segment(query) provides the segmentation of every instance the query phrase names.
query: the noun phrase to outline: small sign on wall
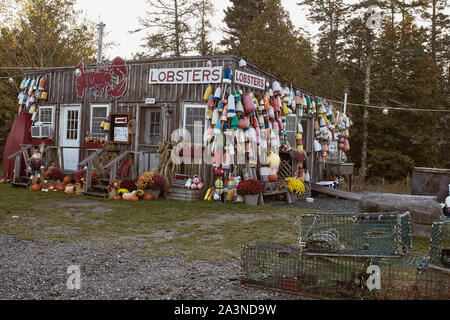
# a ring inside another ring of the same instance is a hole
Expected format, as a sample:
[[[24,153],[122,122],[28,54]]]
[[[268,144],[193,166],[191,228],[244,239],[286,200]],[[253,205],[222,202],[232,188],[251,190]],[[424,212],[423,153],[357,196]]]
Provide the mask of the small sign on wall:
[[[152,105],[156,103],[156,99],[154,98],[146,98],[145,100],[145,104],[149,104]]]
[[[110,114],[111,120],[110,140],[114,143],[119,144],[131,144],[131,137],[129,133],[128,123],[131,119],[131,114],[116,113],[116,114]]]
[[[114,131],[114,141],[115,143],[119,142],[124,143],[128,143],[129,140],[128,127],[116,127]]]

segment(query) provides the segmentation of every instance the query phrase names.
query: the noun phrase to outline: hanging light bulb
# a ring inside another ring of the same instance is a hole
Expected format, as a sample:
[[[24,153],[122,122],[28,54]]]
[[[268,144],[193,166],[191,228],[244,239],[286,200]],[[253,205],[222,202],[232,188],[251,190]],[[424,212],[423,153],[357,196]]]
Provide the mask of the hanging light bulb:
[[[383,114],[386,115],[390,114],[389,113],[389,109],[388,108],[384,108],[383,110]]]
[[[76,68],[75,71],[75,76],[78,77],[81,75],[81,71],[80,68]]]

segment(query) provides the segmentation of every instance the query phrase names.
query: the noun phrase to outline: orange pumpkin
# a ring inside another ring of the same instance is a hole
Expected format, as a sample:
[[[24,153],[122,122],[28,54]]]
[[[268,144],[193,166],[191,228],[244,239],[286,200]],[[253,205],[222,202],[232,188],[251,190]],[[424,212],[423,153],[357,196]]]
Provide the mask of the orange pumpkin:
[[[41,190],[41,188],[39,184],[34,184],[31,189],[36,192]]]
[[[154,198],[152,194],[145,194],[143,198],[143,200],[148,201],[152,201]]]
[[[133,196],[132,198],[131,196],[131,201],[136,202],[140,201],[139,200],[139,197],[135,196]]]
[[[276,182],[278,181],[278,177],[277,174],[273,174],[269,175],[269,181],[272,182]]]
[[[62,185],[61,185],[56,189],[59,191],[64,191],[65,189],[66,188]]]
[[[63,183],[66,184],[66,185],[71,183],[72,182],[72,178],[70,176],[66,176],[63,180]]]
[[[118,195],[114,197],[114,200],[120,200],[123,198],[119,195]]]

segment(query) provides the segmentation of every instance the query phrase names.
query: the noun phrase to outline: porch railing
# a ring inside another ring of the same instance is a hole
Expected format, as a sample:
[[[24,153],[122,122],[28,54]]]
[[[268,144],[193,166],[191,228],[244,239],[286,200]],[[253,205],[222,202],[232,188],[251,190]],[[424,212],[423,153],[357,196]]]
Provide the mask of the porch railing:
[[[21,157],[23,157],[25,165],[26,166],[31,156],[29,152],[33,145],[20,144],[21,149],[8,157],[7,159],[10,160],[15,158],[13,182],[18,182],[20,179],[20,175]],[[61,169],[64,173],[64,163],[63,156],[64,152],[62,147],[52,146],[46,146],[43,151],[42,155],[42,159],[44,159],[46,153],[52,150],[57,150],[58,155],[56,160],[60,163]],[[27,168],[25,168],[25,172],[27,172]]]

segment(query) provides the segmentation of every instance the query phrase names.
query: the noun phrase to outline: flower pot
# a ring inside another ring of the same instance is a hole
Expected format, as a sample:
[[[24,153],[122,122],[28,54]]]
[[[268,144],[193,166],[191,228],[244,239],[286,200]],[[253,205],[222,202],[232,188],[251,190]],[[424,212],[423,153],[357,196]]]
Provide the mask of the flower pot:
[[[256,206],[258,205],[259,195],[245,195],[244,198],[245,204],[251,206]]]
[[[112,188],[108,189],[108,194],[110,199],[114,199],[118,194],[117,190],[115,188]]]
[[[290,192],[290,195],[292,202],[296,202],[300,200],[300,196],[297,194],[293,192]]]
[[[154,199],[158,199],[160,195],[161,191],[162,190],[156,190],[148,189],[143,190],[147,193],[148,193],[152,194]]]
[[[86,184],[84,184],[82,185],[77,183],[76,186],[76,194],[80,195],[84,193],[85,191],[86,193]]]

